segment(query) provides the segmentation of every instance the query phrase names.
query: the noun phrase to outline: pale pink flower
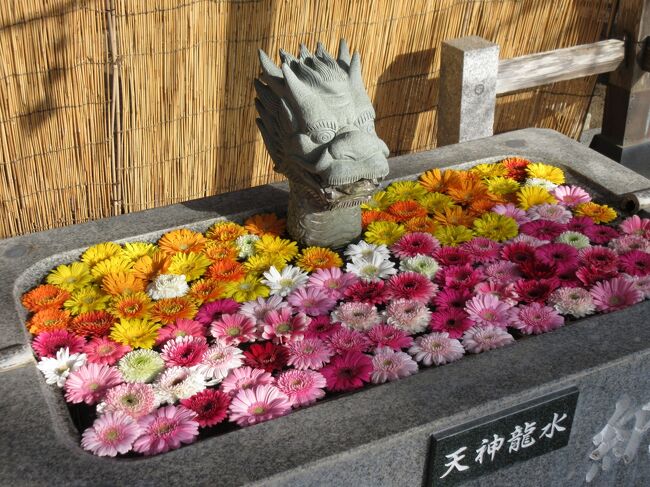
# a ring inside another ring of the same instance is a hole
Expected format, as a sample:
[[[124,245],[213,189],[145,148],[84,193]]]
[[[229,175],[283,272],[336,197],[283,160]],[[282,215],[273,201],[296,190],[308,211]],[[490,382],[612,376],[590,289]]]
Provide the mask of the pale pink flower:
[[[562,206],[557,204],[541,204],[539,205],[535,205],[528,209],[527,215],[530,220],[535,220],[542,219],[564,224],[569,223],[573,216],[571,212]]]
[[[450,338],[448,333],[444,332],[436,332],[424,335],[416,338],[414,345],[407,351],[413,356],[416,361],[428,366],[433,364],[440,365],[458,360],[463,356],[465,352],[459,340]]]
[[[149,384],[141,383],[124,383],[110,389],[107,393],[105,399],[105,412],[121,412],[129,416],[135,420],[152,412],[158,404],[153,387]]]
[[[298,313],[294,316],[289,309],[281,309],[269,312],[264,322],[264,327],[262,336],[264,339],[271,340],[277,344],[285,344],[291,341],[300,340],[303,338],[305,330],[311,320],[303,313]]]
[[[317,370],[323,367],[325,363],[329,362],[330,358],[334,353],[326,343],[317,338],[307,338],[302,340],[293,342],[287,344],[287,349],[289,353],[288,365],[291,365],[300,370],[309,369]]]
[[[287,301],[295,310],[303,313],[309,316],[319,316],[327,314],[333,308],[336,303],[336,299],[332,298],[326,290],[316,287],[310,287],[306,288],[302,287],[295,290],[288,296]]]
[[[333,351],[338,354],[341,354],[345,352],[364,352],[368,350],[371,344],[366,335],[359,331],[347,328],[343,328],[327,338],[327,341]]]
[[[598,282],[589,290],[597,310],[604,312],[619,310],[637,303],[643,300],[644,296],[642,292],[630,282],[623,277],[616,277],[612,279]]]
[[[250,368],[252,367],[244,366],[231,370],[227,377],[223,380],[220,386],[222,391],[232,396],[242,389],[249,389],[259,385],[264,385],[273,384],[274,379],[270,373],[262,369]]]
[[[203,356],[201,363],[195,367],[209,380],[221,380],[227,375],[230,370],[238,367],[243,364],[243,353],[241,349],[221,343],[216,343],[207,350]]]
[[[102,364],[88,363],[76,370],[71,372],[65,383],[65,395],[66,401],[73,403],[79,403],[84,402],[89,405],[94,404],[102,400],[107,391],[111,388],[123,382],[122,374],[114,367]]]
[[[530,221],[526,214],[524,210],[520,209],[510,202],[506,204],[498,204],[493,207],[491,211],[498,214],[512,218],[520,225],[529,221]]]
[[[124,454],[130,451],[136,438],[140,435],[141,431],[137,422],[127,415],[119,411],[117,412],[107,412],[97,418],[91,427],[85,430],[82,436],[81,444],[82,448],[89,451],[98,456],[106,456],[115,457],[118,453]]]
[[[248,389],[243,389],[238,392],[233,399],[229,407],[230,415],[229,420],[236,423],[240,426],[247,426],[272,419],[283,415],[290,411],[291,407],[291,403],[288,397],[276,387],[272,385],[261,385]]]
[[[249,317],[255,320],[258,326],[263,327],[265,319],[270,311],[284,309],[289,309],[290,307],[285,301],[284,303],[282,296],[277,295],[273,295],[268,298],[262,298],[260,297],[255,300],[243,303],[239,312],[241,314]]]
[[[509,283],[513,282],[521,278],[522,275],[517,264],[509,261],[501,260],[485,267],[484,273],[487,278],[498,282]]]
[[[529,304],[520,306],[517,310],[516,317],[511,326],[516,328],[525,334],[539,334],[551,331],[564,325],[564,318],[554,309],[537,302],[534,302]]]
[[[489,294],[482,294],[474,297],[466,303],[465,310],[472,321],[479,325],[492,325],[504,328],[510,324],[513,318],[512,307],[501,301],[496,296]]]
[[[237,346],[241,343],[252,342],[256,340],[256,333],[257,329],[256,322],[253,318],[240,313],[234,314],[224,314],[219,318],[212,322],[210,329],[211,334],[219,341],[229,345]]]
[[[562,204],[569,207],[574,207],[579,204],[591,201],[590,195],[583,189],[577,186],[561,185],[563,186],[558,186],[551,191],[554,197]]]
[[[371,382],[377,384],[395,380],[417,373],[418,367],[417,363],[413,360],[409,354],[399,351],[395,351],[389,347],[381,347],[376,349],[372,360],[373,370],[371,376]]]
[[[475,326],[465,332],[462,338],[462,344],[466,351],[472,353],[479,353],[508,345],[514,342],[514,338],[505,329],[490,325],[488,326]]]
[[[325,396],[324,389],[326,385],[326,379],[322,374],[309,370],[290,370],[280,374],[277,378],[276,384],[277,388],[287,396],[293,407],[298,407],[308,405],[313,403]]]
[[[331,318],[332,322],[339,322],[345,326],[357,330],[367,330],[378,324],[382,323],[382,318],[374,305],[362,302],[343,302],[331,314]]]
[[[400,299],[395,301],[390,302],[386,310],[387,324],[393,326],[402,330],[409,334],[413,334],[420,333],[426,330],[431,318],[431,312],[427,306],[421,302],[404,299]]]
[[[333,299],[337,300],[342,298],[346,289],[357,281],[357,276],[351,273],[344,272],[339,268],[334,267],[326,269],[319,269],[312,273],[308,281],[308,286],[322,289],[326,291]]]
[[[152,413],[139,419],[138,423],[142,433],[135,441],[133,446],[134,451],[148,455],[154,455],[178,448],[183,444],[188,444],[194,442],[198,435],[199,424],[196,420],[197,414],[183,406],[174,406],[170,405],[159,409]]]

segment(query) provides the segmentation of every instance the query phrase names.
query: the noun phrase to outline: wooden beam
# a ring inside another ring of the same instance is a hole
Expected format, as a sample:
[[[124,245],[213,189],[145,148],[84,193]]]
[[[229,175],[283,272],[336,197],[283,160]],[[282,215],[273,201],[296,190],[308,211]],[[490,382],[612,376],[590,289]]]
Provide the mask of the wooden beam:
[[[502,60],[499,63],[498,77],[496,90],[498,94],[536,87],[541,85],[609,72],[616,70],[624,58],[624,42],[616,39],[610,39],[604,41],[551,51]]]

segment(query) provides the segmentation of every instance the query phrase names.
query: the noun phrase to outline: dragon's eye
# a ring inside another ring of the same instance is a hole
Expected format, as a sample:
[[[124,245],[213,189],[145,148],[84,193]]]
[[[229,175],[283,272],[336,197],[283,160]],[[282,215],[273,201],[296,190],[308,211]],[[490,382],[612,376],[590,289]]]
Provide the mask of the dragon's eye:
[[[330,142],[335,136],[335,131],[330,129],[321,129],[311,133],[310,137],[313,142],[317,144],[324,144]]]

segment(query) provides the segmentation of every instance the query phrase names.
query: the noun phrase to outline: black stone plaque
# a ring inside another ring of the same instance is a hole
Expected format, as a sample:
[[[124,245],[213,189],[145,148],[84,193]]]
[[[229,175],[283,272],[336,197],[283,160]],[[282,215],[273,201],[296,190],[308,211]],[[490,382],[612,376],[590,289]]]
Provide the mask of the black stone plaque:
[[[521,461],[529,459],[566,446],[569,440],[578,397],[578,388],[572,387],[527,402],[492,415],[432,435],[424,487],[452,486],[489,473]]]

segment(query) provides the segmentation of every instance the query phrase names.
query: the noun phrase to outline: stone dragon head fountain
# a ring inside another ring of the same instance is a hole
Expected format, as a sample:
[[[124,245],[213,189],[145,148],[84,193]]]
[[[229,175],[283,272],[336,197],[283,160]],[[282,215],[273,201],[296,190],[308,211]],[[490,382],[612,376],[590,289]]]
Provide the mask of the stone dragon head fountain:
[[[375,112],[363,84],[359,54],[350,55],[347,43],[341,39],[338,55],[335,60],[319,42],[314,55],[302,44],[298,58],[280,49],[281,67],[277,66],[263,50],[259,52],[262,74],[255,82],[256,94],[257,124],[276,170],[288,178],[290,187],[288,214],[288,229],[291,237],[306,245],[340,247],[359,237],[361,233],[361,211],[359,205],[369,198],[389,171],[387,160],[389,151],[385,143],[376,135],[374,126]]]

